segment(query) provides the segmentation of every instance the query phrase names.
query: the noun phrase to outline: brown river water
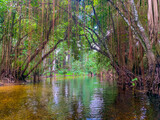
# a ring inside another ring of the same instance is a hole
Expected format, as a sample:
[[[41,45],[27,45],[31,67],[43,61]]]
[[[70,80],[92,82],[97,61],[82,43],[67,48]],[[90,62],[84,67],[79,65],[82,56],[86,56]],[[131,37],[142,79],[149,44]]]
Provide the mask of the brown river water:
[[[96,78],[84,78],[68,79],[56,80],[52,78],[48,78],[41,82],[36,84],[20,85],[8,86],[4,86],[0,87],[0,120],[160,120],[160,108],[159,99],[154,97],[155,98],[149,98],[146,94],[142,93],[138,93],[137,92],[135,96],[130,90],[125,92],[118,89],[116,85],[116,81],[100,80]]]

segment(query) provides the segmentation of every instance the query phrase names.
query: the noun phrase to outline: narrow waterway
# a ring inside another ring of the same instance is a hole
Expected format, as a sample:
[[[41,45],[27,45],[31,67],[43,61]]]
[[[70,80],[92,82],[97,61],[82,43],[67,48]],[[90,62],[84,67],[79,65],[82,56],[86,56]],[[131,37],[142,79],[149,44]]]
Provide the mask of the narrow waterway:
[[[158,99],[149,99],[145,94],[141,93],[136,93],[136,95],[133,95],[132,92],[126,92],[118,90],[116,85],[116,81],[100,80],[96,78],[83,78],[56,80],[53,78],[49,78],[38,84],[7,86],[0,87],[0,120],[160,120],[160,110],[159,103]]]

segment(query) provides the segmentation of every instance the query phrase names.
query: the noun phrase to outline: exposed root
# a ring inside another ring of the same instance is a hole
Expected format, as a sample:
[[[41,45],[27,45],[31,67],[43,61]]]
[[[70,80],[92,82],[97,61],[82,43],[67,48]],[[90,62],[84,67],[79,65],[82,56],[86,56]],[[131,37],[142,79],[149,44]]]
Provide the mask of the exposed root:
[[[7,72],[6,70],[2,70],[1,74],[0,75],[1,80],[6,83],[14,83],[16,80],[14,76],[13,76],[11,72]]]

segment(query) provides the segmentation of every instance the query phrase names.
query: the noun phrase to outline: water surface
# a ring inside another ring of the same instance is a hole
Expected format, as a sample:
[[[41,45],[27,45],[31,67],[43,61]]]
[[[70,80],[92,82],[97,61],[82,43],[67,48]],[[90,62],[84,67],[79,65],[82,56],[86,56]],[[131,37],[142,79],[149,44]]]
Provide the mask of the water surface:
[[[100,80],[96,78],[83,78],[56,80],[52,78],[49,78],[38,84],[21,85],[9,86],[0,87],[0,120],[156,120],[160,119],[159,103],[158,99],[149,99],[146,95],[142,93],[138,93],[135,95],[132,94],[132,92],[125,92],[118,90],[116,85],[116,81]]]

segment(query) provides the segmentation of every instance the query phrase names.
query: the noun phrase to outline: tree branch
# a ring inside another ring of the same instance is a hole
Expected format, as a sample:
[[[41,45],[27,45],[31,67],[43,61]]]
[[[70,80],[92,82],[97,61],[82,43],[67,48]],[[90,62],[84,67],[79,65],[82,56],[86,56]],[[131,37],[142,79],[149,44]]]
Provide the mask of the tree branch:
[[[38,62],[27,74],[26,76],[25,74],[25,78],[29,76],[38,66],[43,60],[57,48],[60,43],[67,39],[67,34],[65,38],[63,39],[65,40],[59,40],[54,47],[41,58]]]

